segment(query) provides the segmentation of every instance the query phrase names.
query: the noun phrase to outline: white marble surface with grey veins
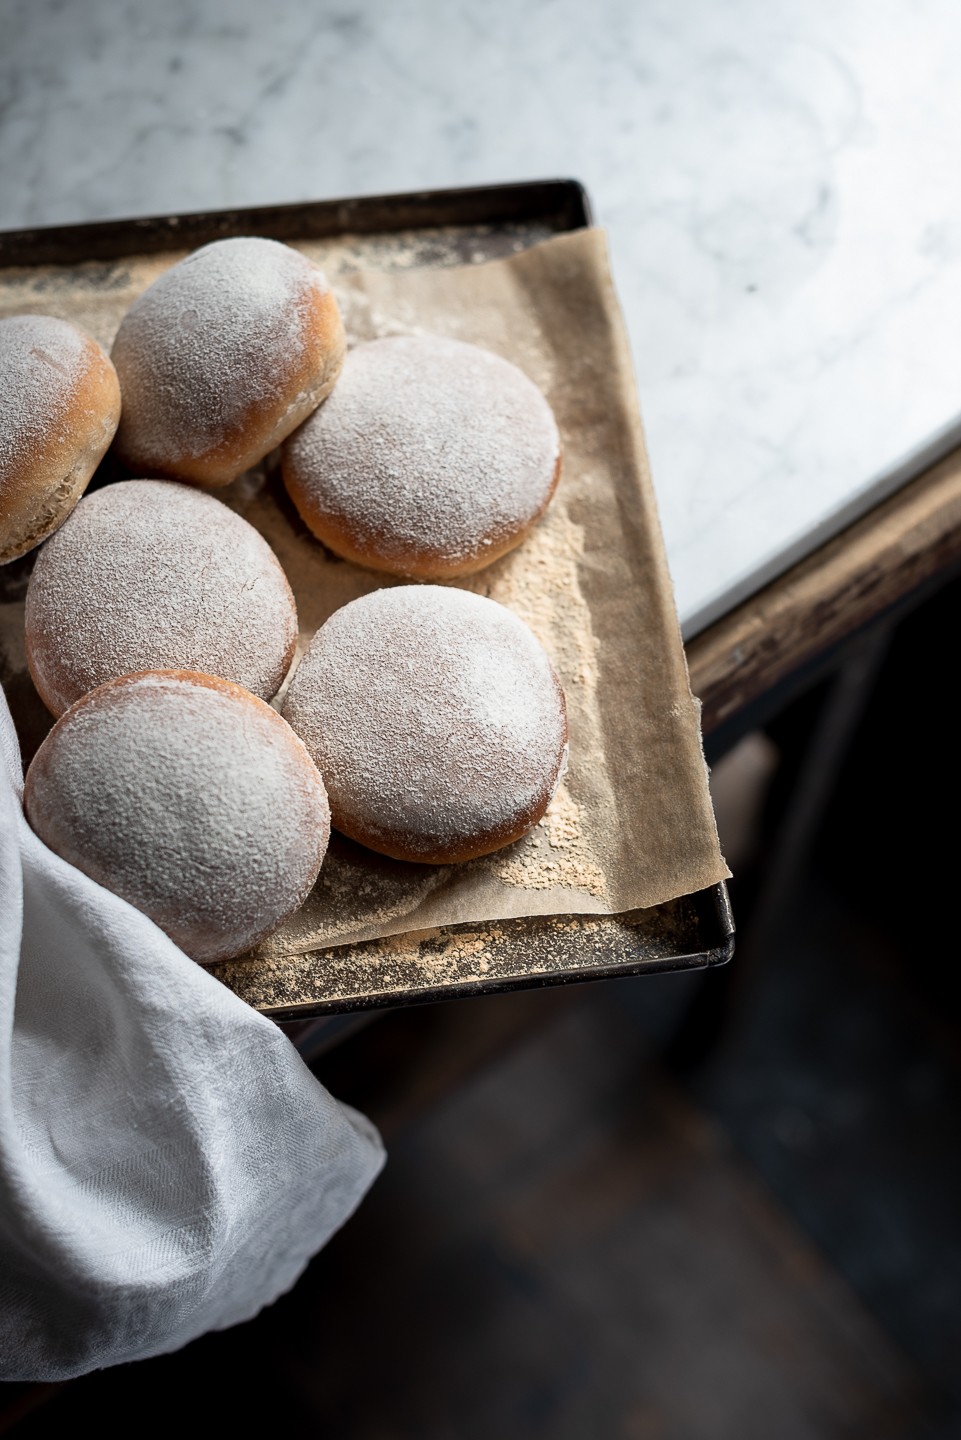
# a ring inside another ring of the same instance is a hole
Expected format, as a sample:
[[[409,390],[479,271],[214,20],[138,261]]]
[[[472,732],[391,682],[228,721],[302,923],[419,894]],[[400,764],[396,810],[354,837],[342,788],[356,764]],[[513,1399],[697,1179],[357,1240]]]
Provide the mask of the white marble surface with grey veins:
[[[682,621],[689,635],[889,488],[960,422],[961,382],[961,8],[950,0],[479,0],[0,0],[0,228],[12,228],[111,217],[556,176],[582,179],[611,238],[616,281],[627,317],[658,497]]]

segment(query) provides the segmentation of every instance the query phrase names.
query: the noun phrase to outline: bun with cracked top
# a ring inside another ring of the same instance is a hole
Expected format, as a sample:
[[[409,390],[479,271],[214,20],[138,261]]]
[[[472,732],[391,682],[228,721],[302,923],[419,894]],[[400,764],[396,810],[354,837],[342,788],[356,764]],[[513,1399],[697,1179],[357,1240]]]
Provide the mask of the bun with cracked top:
[[[23,556],[53,533],[72,511],[113,438],[120,417],[121,399],[116,370],[99,343],[72,323],[51,316],[28,314],[0,318],[0,565]]]

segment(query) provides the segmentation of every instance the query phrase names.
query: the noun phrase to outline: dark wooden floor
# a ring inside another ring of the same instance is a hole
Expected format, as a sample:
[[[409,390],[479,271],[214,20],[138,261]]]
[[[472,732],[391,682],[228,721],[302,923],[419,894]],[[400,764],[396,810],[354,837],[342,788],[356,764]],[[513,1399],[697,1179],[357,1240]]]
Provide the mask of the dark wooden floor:
[[[552,1440],[822,1440],[914,1436],[935,1402],[924,1379],[712,1124],[664,1073],[647,1062],[638,1025],[608,987],[587,987],[560,997],[502,997],[407,1025],[407,1042],[421,1045],[425,1063],[453,1044],[451,1030],[485,1035],[485,1061],[444,1100],[409,1092],[385,1099],[381,1117],[389,1137],[390,1165],[365,1205],[289,1296],[248,1326],[203,1339],[178,1355],[109,1371],[68,1385],[16,1427],[20,1435],[39,1435],[137,1413],[164,1428],[300,1422],[331,1440],[484,1440],[497,1436]],[[635,984],[671,986],[670,978]]]

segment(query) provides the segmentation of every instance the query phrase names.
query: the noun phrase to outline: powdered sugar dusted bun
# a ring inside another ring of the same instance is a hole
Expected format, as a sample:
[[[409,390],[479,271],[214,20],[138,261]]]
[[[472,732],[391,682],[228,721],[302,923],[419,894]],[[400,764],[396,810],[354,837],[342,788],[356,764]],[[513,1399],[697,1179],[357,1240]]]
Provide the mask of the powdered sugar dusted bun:
[[[567,727],[564,694],[546,652],[524,623],[499,603],[459,589],[431,586],[405,586],[375,591],[340,608],[317,633],[294,676],[282,712],[303,740],[325,778],[334,826],[358,842],[395,858],[431,863],[459,862],[497,849],[524,835],[543,816],[567,761]]]
[[[298,632],[295,601],[284,572],[266,541],[249,523],[212,496],[173,481],[135,480],[113,484],[84,497],[70,518],[39,554],[28,587],[26,605],[26,649],[30,673],[45,704],[57,716],[87,691],[119,675],[150,669],[189,669],[224,677],[268,701],[277,693],[292,660]]]
[[[323,782],[301,742],[274,710],[239,687],[216,678],[185,672],[161,672],[122,677],[86,695],[55,725],[29,766],[24,797],[28,821],[43,841],[62,858],[151,917],[184,951],[208,963],[238,955],[263,939],[303,903],[316,880],[329,839],[329,812]]]
[[[434,336],[388,338],[361,344],[348,354],[339,383],[328,401],[283,446],[283,474],[288,491],[309,529],[336,554],[370,568],[417,579],[444,579],[475,572],[517,545],[548,506],[560,473],[560,441],[548,401],[522,371],[505,359],[475,346]]]
[[[169,269],[134,302],[121,323],[111,351],[124,394],[124,411],[115,446],[121,459],[132,471],[216,486],[229,482],[280,443],[327,396],[339,373],[345,349],[344,330],[336,302],[319,267],[289,246],[260,237],[240,237],[209,243]]]
[[[69,322],[53,317],[29,314],[0,318],[0,564],[12,561],[38,545],[60,525],[73,508],[113,438],[120,416],[120,388],[111,360],[94,339]]]

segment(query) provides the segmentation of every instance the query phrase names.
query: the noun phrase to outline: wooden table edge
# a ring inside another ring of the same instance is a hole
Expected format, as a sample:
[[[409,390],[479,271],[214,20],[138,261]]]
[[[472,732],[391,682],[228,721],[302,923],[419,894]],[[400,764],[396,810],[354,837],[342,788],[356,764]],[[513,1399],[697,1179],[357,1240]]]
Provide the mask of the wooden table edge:
[[[686,644],[692,691],[701,700],[703,733],[708,736],[783,681],[936,579],[949,578],[961,562],[961,449],[957,449]]]

